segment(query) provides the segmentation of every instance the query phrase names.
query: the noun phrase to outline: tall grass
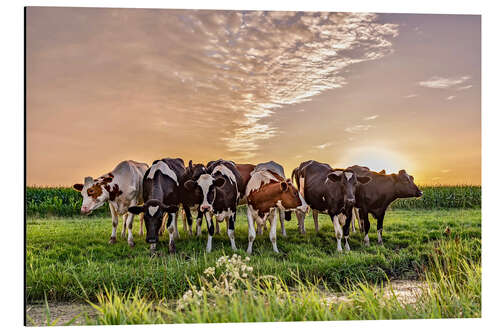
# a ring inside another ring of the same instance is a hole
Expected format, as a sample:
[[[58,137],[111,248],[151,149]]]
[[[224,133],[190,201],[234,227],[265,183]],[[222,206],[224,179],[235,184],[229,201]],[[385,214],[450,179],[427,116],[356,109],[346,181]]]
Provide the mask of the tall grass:
[[[413,198],[396,200],[391,206],[394,209],[410,209],[463,208],[481,208],[481,186],[456,185],[458,186],[426,186],[421,188],[424,192],[424,196],[417,200]],[[27,207],[27,216],[32,217],[56,217],[54,216],[66,217],[79,216],[82,198],[80,193],[70,188],[60,187],[28,187],[26,199]],[[109,210],[106,205],[91,213],[95,216],[109,216]]]
[[[107,290],[99,295],[97,304],[92,304],[98,313],[97,318],[88,323],[105,324],[201,323],[331,320],[397,319],[420,318],[468,318],[481,316],[481,263],[468,255],[473,251],[468,244],[457,240],[435,241],[435,251],[431,254],[423,276],[424,283],[415,299],[408,301],[398,297],[388,281],[385,286],[362,283],[349,283],[340,291],[343,298],[327,297],[335,294],[319,281],[311,283],[296,277],[296,286],[292,289],[282,280],[274,276],[243,277],[241,268],[223,268],[222,271],[208,270],[199,278],[200,287],[194,286],[175,302],[162,301],[154,303],[145,299],[136,291],[121,295],[114,290]]]

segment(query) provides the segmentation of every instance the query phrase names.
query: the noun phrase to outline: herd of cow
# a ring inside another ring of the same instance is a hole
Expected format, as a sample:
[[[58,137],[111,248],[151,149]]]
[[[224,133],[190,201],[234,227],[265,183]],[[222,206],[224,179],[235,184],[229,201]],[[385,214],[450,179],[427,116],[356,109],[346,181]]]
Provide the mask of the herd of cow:
[[[134,215],[140,215],[140,235],[143,235],[143,222],[146,226],[146,242],[150,244],[151,251],[155,251],[160,236],[167,228],[169,235],[169,252],[175,253],[175,238],[178,238],[177,219],[180,205],[184,213],[184,228],[192,235],[192,211],[196,213],[196,234],[200,237],[203,215],[206,219],[208,229],[207,252],[211,251],[213,234],[219,232],[219,223],[225,220],[232,249],[236,250],[234,231],[238,205],[247,205],[248,233],[248,253],[252,253],[252,245],[257,233],[262,233],[268,219],[270,223],[269,235],[274,251],[278,252],[276,241],[277,218],[280,218],[282,235],[286,236],[284,220],[291,220],[291,212],[295,211],[300,232],[305,233],[304,221],[308,210],[312,210],[316,231],[318,231],[318,213],[328,214],[333,222],[337,243],[337,250],[342,251],[342,236],[345,240],[345,250],[350,250],[348,241],[353,215],[357,218],[360,231],[365,233],[364,239],[365,245],[369,245],[368,233],[370,228],[368,213],[372,214],[377,220],[378,243],[382,243],[382,231],[385,212],[390,203],[398,198],[419,197],[423,194],[415,184],[412,176],[408,175],[404,169],[397,174],[387,174],[384,170],[376,172],[364,167],[355,165],[344,169],[332,168],[327,164],[310,160],[302,163],[291,172],[297,187],[286,177],[282,166],[272,161],[255,165],[249,164],[239,164],[225,160],[210,161],[207,165],[189,163],[187,168],[181,158],[165,158],[153,162],[152,166],[130,160],[121,162],[110,172],[98,178],[86,177],[83,184],[74,184],[74,189],[82,193],[83,198],[81,213],[87,215],[108,202],[112,218],[112,231],[109,243],[115,243],[119,216],[123,216],[122,238],[128,232],[128,245],[134,246],[132,231]]]

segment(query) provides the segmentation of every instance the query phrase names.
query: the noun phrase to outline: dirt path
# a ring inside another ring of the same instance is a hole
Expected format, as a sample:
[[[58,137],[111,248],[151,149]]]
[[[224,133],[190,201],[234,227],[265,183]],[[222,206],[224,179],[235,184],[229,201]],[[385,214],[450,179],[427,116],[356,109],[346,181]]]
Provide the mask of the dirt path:
[[[49,309],[50,316],[49,316],[51,323],[56,325],[58,326],[67,324],[76,317],[76,318],[70,325],[86,325],[86,317],[92,318],[96,316],[96,311],[89,304],[79,303],[48,303]],[[45,304],[34,304],[32,305],[28,305],[26,309],[27,319],[27,326],[47,326],[47,308]]]
[[[422,290],[426,288],[426,283],[421,281],[407,280],[392,280],[391,283],[392,289],[397,299],[403,304],[410,304],[415,303],[418,297],[422,294]],[[328,304],[332,303],[343,302],[349,302],[351,301],[348,296],[341,294],[326,294],[325,298]],[[384,294],[383,296],[387,298],[392,296],[391,290],[388,285],[384,285]]]

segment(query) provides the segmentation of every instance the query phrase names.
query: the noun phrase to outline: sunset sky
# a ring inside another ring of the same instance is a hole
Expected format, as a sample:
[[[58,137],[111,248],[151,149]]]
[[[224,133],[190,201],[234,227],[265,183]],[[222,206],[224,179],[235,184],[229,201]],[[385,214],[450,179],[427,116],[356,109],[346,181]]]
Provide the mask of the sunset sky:
[[[219,158],[252,163],[274,160],[282,164],[288,174],[302,161],[313,159],[338,167],[359,164],[393,173],[403,168],[414,175],[417,184],[481,184],[481,16],[399,14],[164,10],[29,7],[26,14],[27,185],[69,185],[82,181],[85,176],[101,176],[123,160],[130,159],[148,163],[163,157],[177,157],[202,163]]]

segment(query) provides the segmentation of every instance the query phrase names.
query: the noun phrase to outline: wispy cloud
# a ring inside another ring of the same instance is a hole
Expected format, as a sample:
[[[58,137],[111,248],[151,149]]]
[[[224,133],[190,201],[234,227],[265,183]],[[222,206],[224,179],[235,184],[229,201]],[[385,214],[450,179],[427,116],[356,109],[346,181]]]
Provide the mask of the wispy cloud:
[[[449,101],[454,99],[455,98],[457,97],[453,95],[449,96],[445,99]]]
[[[351,127],[345,128],[345,131],[353,134],[363,132],[369,130],[369,129],[375,127],[372,125],[363,125],[359,124],[361,125],[356,125]]]
[[[425,87],[430,88],[434,88],[443,89],[452,87],[458,85],[462,84],[471,78],[468,76],[464,76],[453,78],[448,78],[436,76],[434,76],[427,80],[418,82],[419,85]]]
[[[314,146],[313,147],[317,149],[321,149],[322,150],[332,145],[334,143],[330,142],[328,142],[326,143]]]
[[[464,90],[469,89],[473,87],[472,85],[466,85],[468,86],[457,87],[457,90]]]
[[[374,115],[363,118],[363,120],[367,121],[376,119],[380,116],[377,114],[375,115]]]
[[[411,94],[404,96],[404,98],[413,98],[419,96],[416,94]]]

